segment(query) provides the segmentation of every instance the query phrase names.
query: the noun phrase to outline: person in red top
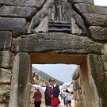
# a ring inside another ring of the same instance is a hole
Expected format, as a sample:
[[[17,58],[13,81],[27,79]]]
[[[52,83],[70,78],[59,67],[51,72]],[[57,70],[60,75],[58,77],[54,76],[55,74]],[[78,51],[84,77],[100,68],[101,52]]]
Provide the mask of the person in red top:
[[[40,107],[41,104],[42,94],[37,88],[36,90],[33,97],[34,99],[34,101],[35,107]]]

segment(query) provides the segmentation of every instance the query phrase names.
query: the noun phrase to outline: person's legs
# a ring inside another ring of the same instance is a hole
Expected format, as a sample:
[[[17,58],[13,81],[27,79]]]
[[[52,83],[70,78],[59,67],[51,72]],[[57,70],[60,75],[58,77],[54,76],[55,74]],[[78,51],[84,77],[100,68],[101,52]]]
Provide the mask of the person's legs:
[[[35,104],[35,107],[37,107],[37,102],[33,103]]]
[[[38,107],[40,107],[41,103],[41,101],[38,102]]]

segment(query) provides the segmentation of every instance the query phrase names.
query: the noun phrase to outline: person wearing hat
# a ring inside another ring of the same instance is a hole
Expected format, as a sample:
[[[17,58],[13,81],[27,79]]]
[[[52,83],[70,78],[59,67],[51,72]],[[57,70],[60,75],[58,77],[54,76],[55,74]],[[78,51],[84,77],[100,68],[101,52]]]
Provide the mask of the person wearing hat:
[[[31,86],[40,90],[43,92],[44,92],[45,98],[45,103],[46,107],[58,107],[59,103],[60,103],[58,99],[60,91],[69,86],[70,84],[70,83],[59,85],[55,84],[55,80],[51,78],[49,80],[49,84],[45,87],[38,85],[33,85],[30,83],[29,83]],[[57,105],[55,100],[55,103],[54,101],[55,105],[52,104],[52,99],[54,98],[58,100],[58,101]]]

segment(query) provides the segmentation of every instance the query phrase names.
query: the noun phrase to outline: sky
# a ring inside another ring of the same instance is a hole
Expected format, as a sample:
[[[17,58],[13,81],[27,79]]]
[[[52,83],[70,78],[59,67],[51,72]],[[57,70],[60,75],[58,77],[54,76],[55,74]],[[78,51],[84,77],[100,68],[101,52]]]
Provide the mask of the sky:
[[[70,82],[72,77],[72,75],[74,71],[77,67],[77,65],[69,64],[70,65],[64,64],[33,64],[33,68],[34,67],[42,71],[43,71],[49,75],[63,82]],[[100,6],[107,6],[107,0],[94,0],[94,4]]]
[[[97,5],[103,6],[107,6],[107,0],[94,0],[94,4]]]
[[[65,83],[68,82],[69,82],[73,79],[70,78],[72,78],[72,74],[77,67],[77,65],[69,64],[33,64],[32,66],[39,70],[40,70],[55,78]]]

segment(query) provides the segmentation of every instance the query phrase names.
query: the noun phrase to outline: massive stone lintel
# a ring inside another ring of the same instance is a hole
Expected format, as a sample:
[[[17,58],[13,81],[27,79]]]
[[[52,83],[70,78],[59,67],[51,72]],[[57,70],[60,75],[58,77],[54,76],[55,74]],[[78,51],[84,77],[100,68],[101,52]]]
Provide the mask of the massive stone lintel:
[[[85,37],[74,35],[62,33],[46,33],[48,34],[42,33],[43,34],[38,33],[40,34],[24,35],[23,35],[21,39],[20,37],[14,40],[13,39],[12,47],[12,51],[18,52],[16,51],[35,52],[42,52],[47,51],[48,53],[48,51],[56,53],[97,53],[101,54],[102,46],[100,43],[97,43],[93,41],[87,37]]]

